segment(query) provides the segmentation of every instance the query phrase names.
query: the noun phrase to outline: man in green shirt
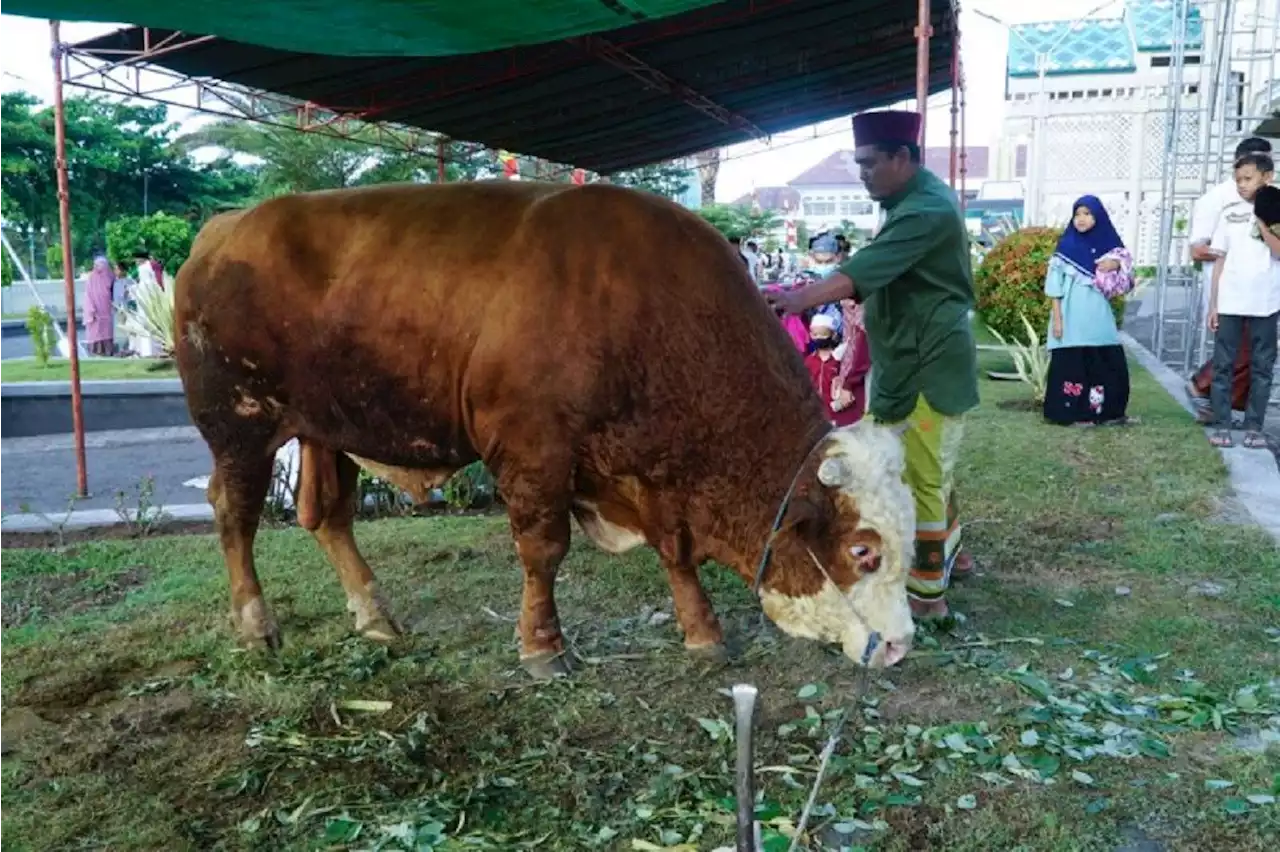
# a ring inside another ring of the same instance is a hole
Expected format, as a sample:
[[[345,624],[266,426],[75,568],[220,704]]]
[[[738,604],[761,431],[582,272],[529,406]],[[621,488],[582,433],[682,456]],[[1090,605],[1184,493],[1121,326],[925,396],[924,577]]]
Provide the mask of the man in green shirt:
[[[915,560],[907,588],[916,617],[939,617],[948,614],[944,594],[951,579],[972,571],[972,560],[962,550],[952,481],[962,433],[962,415],[978,404],[976,352],[969,316],[974,303],[969,240],[953,189],[921,165],[919,144],[920,116],[915,112],[875,111],[854,116],[855,156],[864,186],[888,213],[880,232],[833,273],[810,287],[769,296],[775,307],[793,313],[849,297],[865,305],[865,322],[872,362],[869,412],[876,421],[901,428],[906,456],[905,480],[915,495],[917,518]]]

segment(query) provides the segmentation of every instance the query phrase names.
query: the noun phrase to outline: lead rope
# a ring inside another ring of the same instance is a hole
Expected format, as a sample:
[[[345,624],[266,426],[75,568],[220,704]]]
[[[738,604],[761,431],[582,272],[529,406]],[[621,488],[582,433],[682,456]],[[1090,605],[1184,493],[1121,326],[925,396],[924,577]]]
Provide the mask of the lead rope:
[[[787,852],[795,852],[812,813],[821,784],[845,723],[854,705],[866,692],[870,674],[869,664],[882,639],[880,633],[874,630],[848,600],[841,595],[852,617],[867,630],[868,640],[861,659],[861,670],[853,698],[840,715],[821,753],[818,772]],[[764,578],[771,561],[773,546],[802,474],[813,454],[831,432],[828,428],[818,439],[806,454],[785,493],[765,543],[758,566],[753,587],[753,591],[759,599]],[[809,547],[805,549],[808,555],[827,581],[838,590],[830,573]],[[740,849],[745,838],[739,834]],[[741,829],[742,814],[740,809],[739,820]]]
[[[830,760],[839,741],[843,727],[855,704],[866,694],[870,674],[869,664],[872,656],[880,643],[881,637],[845,599],[849,609],[854,618],[868,630],[868,641],[861,660],[862,666],[853,696],[838,718],[821,753],[817,774],[789,847],[787,852],[795,852],[806,828]],[[829,582],[835,583],[827,570],[811,549],[807,549],[811,559]]]

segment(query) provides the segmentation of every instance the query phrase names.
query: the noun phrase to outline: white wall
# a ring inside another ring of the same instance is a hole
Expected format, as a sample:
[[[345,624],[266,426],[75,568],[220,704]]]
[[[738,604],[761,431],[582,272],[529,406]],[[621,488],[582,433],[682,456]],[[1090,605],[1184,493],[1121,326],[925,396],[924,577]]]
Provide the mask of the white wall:
[[[38,303],[29,286],[20,279],[16,279],[10,287],[0,288],[0,312],[7,318],[24,318],[30,307]],[[36,280],[33,284],[40,298],[54,317],[61,318],[66,317],[63,280]],[[85,282],[82,278],[75,281],[77,311],[80,311],[85,299]]]

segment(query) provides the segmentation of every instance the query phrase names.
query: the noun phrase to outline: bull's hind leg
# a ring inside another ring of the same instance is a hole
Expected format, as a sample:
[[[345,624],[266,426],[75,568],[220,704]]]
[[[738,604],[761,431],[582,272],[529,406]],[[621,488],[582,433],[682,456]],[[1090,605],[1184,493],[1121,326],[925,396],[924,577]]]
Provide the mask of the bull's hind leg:
[[[369,639],[380,642],[393,642],[401,631],[388,606],[378,590],[373,572],[357,548],[353,531],[359,467],[351,458],[303,439],[301,443],[301,470],[298,515],[300,524],[311,532],[337,572],[347,597],[347,607],[355,616],[355,630]]]
[[[554,585],[557,570],[568,551],[570,540],[570,465],[558,466],[545,464],[537,471],[504,470],[499,487],[507,503],[510,523],[518,556],[523,566],[524,579],[519,627],[521,663],[534,678],[543,679],[567,675],[570,671],[554,598]]]
[[[278,627],[263,599],[254,564],[253,545],[272,474],[273,457],[268,455],[262,458],[245,459],[220,456],[215,459],[215,467],[208,486],[208,498],[214,510],[215,521],[229,577],[233,621],[242,640],[250,646],[264,646],[275,651],[280,647],[281,639]]]

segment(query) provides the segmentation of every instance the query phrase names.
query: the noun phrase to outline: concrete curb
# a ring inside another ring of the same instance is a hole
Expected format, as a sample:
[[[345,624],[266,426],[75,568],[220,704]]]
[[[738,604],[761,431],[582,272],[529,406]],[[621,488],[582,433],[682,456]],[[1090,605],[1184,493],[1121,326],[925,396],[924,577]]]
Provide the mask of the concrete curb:
[[[195,426],[108,430],[85,432],[85,445],[87,449],[109,449],[119,447],[160,443],[173,443],[199,440],[201,436]],[[57,451],[70,451],[74,449],[74,436],[69,433],[20,437],[5,437],[0,443],[0,456]]]
[[[175,394],[184,395],[180,379],[100,379],[81,381],[81,391],[84,396],[142,396]],[[14,398],[62,396],[70,397],[71,385],[69,381],[45,381],[13,382],[0,385],[0,396]]]
[[[1238,446],[1229,449],[1219,449],[1229,473],[1229,480],[1236,497],[1252,519],[1280,544],[1280,471],[1270,450],[1249,449]],[[1139,362],[1188,413],[1194,417],[1195,412],[1184,390],[1186,380],[1161,362],[1148,350],[1128,334],[1121,332],[1120,337],[1126,348]]]
[[[115,526],[124,522],[119,513],[113,509],[98,509],[71,512],[69,516],[55,512],[46,514],[17,514],[4,516],[0,521],[0,531],[11,533],[40,533],[56,531],[60,526],[63,531],[79,530]],[[213,521],[213,508],[206,503],[162,506],[160,510],[168,521],[185,522]],[[130,520],[136,520],[136,512],[130,514]]]

